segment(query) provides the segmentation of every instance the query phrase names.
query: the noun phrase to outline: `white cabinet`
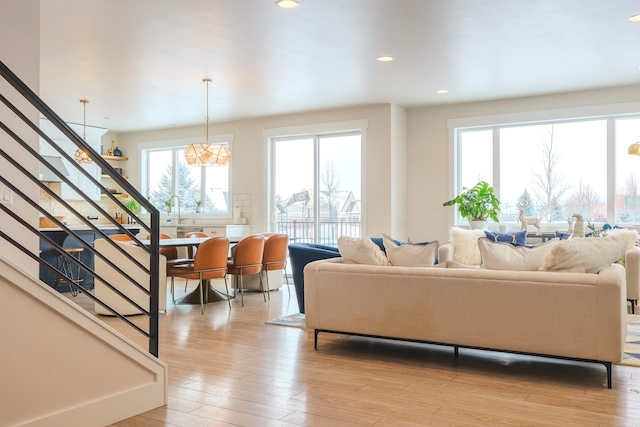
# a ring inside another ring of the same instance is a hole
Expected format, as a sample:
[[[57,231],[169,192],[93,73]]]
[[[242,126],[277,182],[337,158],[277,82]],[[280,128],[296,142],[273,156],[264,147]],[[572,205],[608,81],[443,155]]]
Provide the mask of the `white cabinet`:
[[[222,237],[226,236],[226,227],[222,226],[204,226],[202,231],[211,237]]]
[[[100,200],[101,193],[100,188],[91,182],[84,174],[79,171],[78,167],[83,169],[89,173],[92,177],[99,181],[100,179],[100,167],[94,162],[87,164],[73,164],[62,157],[62,162],[67,170],[68,174],[67,178],[83,192],[89,196],[92,200]],[[40,119],[40,128],[58,145],[69,155],[73,157],[76,150],[77,146],[73,143],[47,119]],[[86,139],[88,144],[99,153],[101,149],[101,138],[103,134],[107,132],[108,129],[86,126]],[[67,200],[85,200],[78,193],[65,183],[61,183],[60,197]],[[44,155],[60,157],[60,153],[50,146],[45,140],[40,140],[40,154]],[[84,131],[83,125],[78,124],[68,123],[69,126],[82,138]]]

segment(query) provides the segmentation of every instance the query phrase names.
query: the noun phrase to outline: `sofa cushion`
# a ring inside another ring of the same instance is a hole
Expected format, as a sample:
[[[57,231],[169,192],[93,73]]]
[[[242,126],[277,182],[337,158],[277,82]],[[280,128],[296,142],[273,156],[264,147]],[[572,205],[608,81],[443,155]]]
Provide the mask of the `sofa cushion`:
[[[390,264],[395,266],[418,267],[426,267],[436,265],[439,245],[438,241],[419,243],[401,243],[382,233],[385,250]]]
[[[338,239],[338,250],[345,261],[359,264],[378,265],[389,265],[387,258],[382,250],[369,238],[356,238],[345,236],[340,236]]]
[[[519,245],[523,246],[526,245],[526,238],[527,230],[523,230],[515,232],[495,233],[491,231],[485,230],[485,237],[495,242],[503,242],[510,243],[514,245]]]
[[[484,230],[480,229],[476,230],[469,230],[457,227],[452,227],[450,230],[450,240],[453,245],[453,260],[459,263],[469,265],[477,265],[481,264],[481,260],[480,253],[477,241],[480,238],[485,236]]]
[[[627,237],[623,235],[606,236],[595,238],[574,238],[560,241],[547,256],[542,267],[538,270],[547,271],[561,271],[574,272],[597,273],[603,268],[617,261],[624,256],[627,249],[628,243]]]
[[[480,238],[478,244],[482,261],[482,268],[496,270],[531,271],[537,271],[544,263],[545,259],[555,245],[559,243],[560,239],[551,239],[546,242],[531,247],[523,246],[517,246],[510,243],[493,241],[486,238]]]

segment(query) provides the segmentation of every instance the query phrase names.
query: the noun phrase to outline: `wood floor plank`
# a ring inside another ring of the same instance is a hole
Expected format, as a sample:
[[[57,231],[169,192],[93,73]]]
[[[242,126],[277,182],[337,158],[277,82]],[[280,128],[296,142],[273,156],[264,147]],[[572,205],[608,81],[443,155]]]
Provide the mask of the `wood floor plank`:
[[[238,299],[232,301],[231,311],[225,302],[208,304],[203,316],[198,306],[169,305],[167,313],[160,316],[160,357],[169,367],[169,405],[114,424],[119,427],[200,426],[332,426],[414,427],[421,426],[448,427],[526,426],[583,427],[640,426],[640,368],[613,366],[614,389],[604,387],[605,372],[601,365],[585,364],[492,352],[461,350],[459,359],[454,357],[450,348],[331,334],[320,334],[318,352],[313,349],[314,332],[303,328],[265,325],[265,321],[298,311],[293,287],[291,297],[284,291],[271,292],[271,301],[264,302],[260,293],[247,291],[243,308]],[[110,325],[146,349],[147,341],[116,319],[100,316]],[[132,319],[146,328],[146,319],[135,315]]]

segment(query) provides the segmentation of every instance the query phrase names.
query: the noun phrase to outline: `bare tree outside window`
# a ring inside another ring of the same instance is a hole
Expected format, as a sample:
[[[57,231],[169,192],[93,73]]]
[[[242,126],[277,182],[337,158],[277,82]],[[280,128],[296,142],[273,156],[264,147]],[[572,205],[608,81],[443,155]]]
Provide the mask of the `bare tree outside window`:
[[[555,126],[552,125],[547,127],[548,133],[543,139],[540,146],[541,150],[539,160],[539,168],[532,170],[532,180],[535,186],[534,194],[539,205],[544,211],[544,215],[546,222],[551,222],[554,216],[555,211],[559,206],[560,199],[567,189],[567,187],[564,183],[559,164],[561,159],[554,144],[555,132]]]
[[[566,217],[571,217],[574,213],[578,213],[592,221],[607,221],[607,215],[606,204],[590,184],[584,183],[583,180],[579,180],[573,192],[564,203],[565,209],[564,213]]]

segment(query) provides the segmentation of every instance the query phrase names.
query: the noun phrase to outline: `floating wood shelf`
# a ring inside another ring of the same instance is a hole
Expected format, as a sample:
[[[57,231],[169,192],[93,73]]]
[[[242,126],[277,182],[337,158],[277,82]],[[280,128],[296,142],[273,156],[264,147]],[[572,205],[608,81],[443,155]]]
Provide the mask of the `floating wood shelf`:
[[[128,159],[128,157],[119,156],[103,155],[102,156],[103,158],[108,160],[123,161],[127,161]]]
[[[129,195],[124,193],[120,194],[113,194],[113,193],[111,194],[117,198],[128,198],[129,196]],[[101,197],[108,197],[108,195],[106,194],[101,194]]]
[[[113,178],[109,175],[103,174],[101,174],[101,178],[107,179],[111,179]],[[128,176],[124,175],[121,176],[125,179],[128,179]]]

